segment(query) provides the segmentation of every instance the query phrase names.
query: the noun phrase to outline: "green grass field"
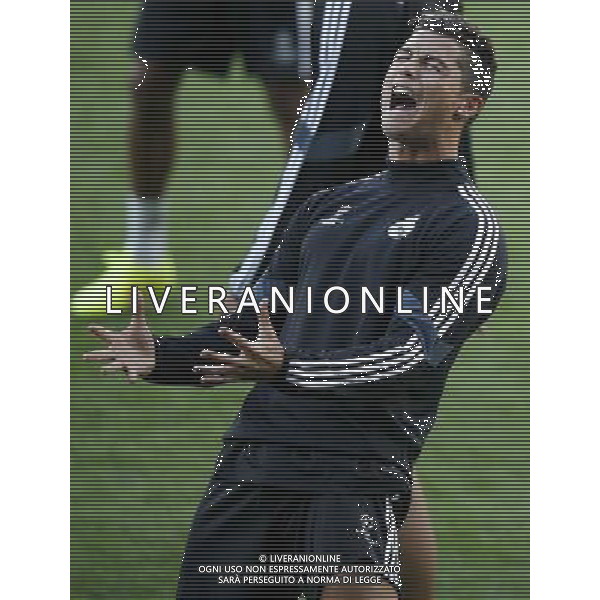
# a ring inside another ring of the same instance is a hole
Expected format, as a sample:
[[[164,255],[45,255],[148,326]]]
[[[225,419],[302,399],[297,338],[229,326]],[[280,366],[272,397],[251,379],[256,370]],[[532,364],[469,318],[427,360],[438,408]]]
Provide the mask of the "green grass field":
[[[479,186],[498,213],[509,240],[510,282],[504,301],[485,333],[475,336],[463,351],[448,383],[438,423],[419,464],[440,544],[439,599],[523,599],[528,597],[528,68],[528,2],[466,2],[467,12],[495,40],[501,68],[495,93],[474,131]],[[100,376],[95,367],[79,360],[82,351],[97,345],[85,332],[86,320],[72,319],[72,598],[79,600],[153,600],[173,598],[180,558],[191,515],[211,471],[222,433],[238,409],[246,388],[240,385],[209,392],[127,384]],[[180,140],[178,160],[170,185],[172,246],[182,282],[203,287],[222,282],[243,253],[270,203],[286,153],[260,82],[249,77],[238,60],[226,80],[190,72],[180,93],[178,105]],[[102,252],[119,247],[124,227],[124,200],[130,188],[126,147],[129,79],[132,65],[131,43],[138,6],[137,2],[72,2],[72,283],[74,291],[100,272]],[[155,332],[185,332],[199,321],[171,313],[152,319]],[[118,328],[125,319],[105,320]]]

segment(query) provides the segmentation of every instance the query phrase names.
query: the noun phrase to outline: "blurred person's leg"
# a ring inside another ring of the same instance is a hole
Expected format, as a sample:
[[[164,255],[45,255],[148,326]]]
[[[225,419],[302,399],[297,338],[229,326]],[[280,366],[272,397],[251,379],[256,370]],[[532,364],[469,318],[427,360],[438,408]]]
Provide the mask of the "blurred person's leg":
[[[139,64],[132,96],[132,109],[129,140],[130,160],[133,195],[127,203],[126,246],[137,263],[150,265],[156,264],[165,258],[167,240],[165,194],[167,183],[175,157],[175,94],[185,69],[184,65],[163,61],[148,60],[145,64]]]
[[[131,285],[153,285],[158,287],[173,283],[176,276],[174,264],[168,252],[167,210],[165,192],[175,155],[175,98],[177,89],[185,69],[184,65],[170,61],[149,59],[135,65],[131,86],[131,110],[129,130],[129,163],[131,172],[132,192],[125,200],[126,214],[124,245],[119,250],[107,252],[103,258],[103,270],[100,276],[78,292],[73,303],[73,311],[81,313],[104,313],[106,308],[106,286],[112,286],[112,307],[119,307],[128,301]]]
[[[308,92],[307,80],[311,79],[310,53],[313,1],[272,0],[264,2],[230,1],[230,5],[238,5],[235,11],[239,14],[240,25],[238,29],[246,70],[260,79],[265,87],[274,115],[280,127],[286,147],[289,145],[291,132],[298,117],[298,110],[302,99]]]
[[[300,81],[292,82],[279,82],[265,81],[264,84],[274,115],[278,122],[285,145],[289,144],[291,135],[298,116],[298,109],[303,97],[308,93],[308,87]]]
[[[175,94],[183,73],[198,52],[194,35],[201,26],[206,27],[206,14],[199,9],[206,3],[170,2],[163,0],[148,0],[142,3],[134,39],[134,51],[138,58],[131,86],[131,109],[129,127],[129,163],[131,182],[131,191],[124,199],[126,211],[125,241],[104,256],[101,276],[77,293],[72,308],[77,313],[104,313],[106,308],[106,286],[113,286],[113,306],[119,306],[127,300],[131,285],[161,285],[174,282],[176,269],[168,254],[167,210],[165,192],[175,152],[175,135],[174,110]]]
[[[235,51],[243,52],[248,71],[260,78],[265,86],[274,114],[280,125],[285,143],[289,141],[301,100],[307,91],[307,85],[299,77],[297,41],[297,12],[294,2],[250,3],[244,0],[230,0],[226,2],[147,0],[140,14],[134,47],[139,60],[133,87],[129,139],[132,192],[126,199],[126,222],[125,241],[121,249],[105,255],[102,275],[77,293],[73,303],[74,312],[89,313],[106,311],[106,285],[113,286],[113,306],[118,306],[127,300],[130,286],[138,284],[159,286],[174,282],[176,278],[174,264],[168,253],[167,206],[166,193],[170,174],[176,154],[175,99],[177,88],[186,69],[191,68],[225,77]],[[310,16],[305,33],[310,43]]]

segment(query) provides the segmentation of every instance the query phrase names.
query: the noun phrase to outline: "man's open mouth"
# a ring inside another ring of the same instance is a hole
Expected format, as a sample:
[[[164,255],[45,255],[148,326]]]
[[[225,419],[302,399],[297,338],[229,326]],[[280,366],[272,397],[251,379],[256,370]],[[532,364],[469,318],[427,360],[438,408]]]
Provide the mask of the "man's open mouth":
[[[417,100],[408,89],[398,86],[393,86],[391,94],[390,107],[393,109],[401,108],[402,109],[413,110],[417,108]]]

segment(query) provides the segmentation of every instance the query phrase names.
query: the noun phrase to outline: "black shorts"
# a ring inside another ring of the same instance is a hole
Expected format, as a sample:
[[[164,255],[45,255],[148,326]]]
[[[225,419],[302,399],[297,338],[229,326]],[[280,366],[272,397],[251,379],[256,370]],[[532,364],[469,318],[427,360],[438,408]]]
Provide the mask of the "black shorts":
[[[226,75],[233,55],[237,53],[243,54],[247,70],[267,80],[284,80],[297,81],[299,77],[297,19],[295,2],[288,0],[280,0],[268,2],[253,2],[241,0],[191,0],[185,1],[147,0],[140,15],[134,45],[135,54],[146,60],[168,61],[182,67],[198,68],[219,75]]]
[[[345,584],[366,585],[389,582],[400,591],[400,555],[398,531],[406,516],[410,502],[410,484],[406,474],[378,483],[362,461],[349,461],[314,450],[262,444],[234,442],[225,445],[206,496],[197,509],[190,531],[178,585],[177,600],[239,600],[250,599],[297,600],[303,593],[305,600],[317,600],[325,585]],[[327,566],[319,571],[314,565]]]

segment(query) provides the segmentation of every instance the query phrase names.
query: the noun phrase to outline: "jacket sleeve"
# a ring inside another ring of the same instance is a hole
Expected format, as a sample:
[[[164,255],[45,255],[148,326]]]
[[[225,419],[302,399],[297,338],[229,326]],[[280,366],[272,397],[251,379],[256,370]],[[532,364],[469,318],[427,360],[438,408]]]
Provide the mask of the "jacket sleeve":
[[[200,358],[200,352],[205,349],[234,354],[239,352],[235,346],[220,336],[218,332],[219,328],[224,327],[232,328],[246,337],[256,337],[257,329],[257,322],[254,313],[244,312],[240,314],[231,314],[223,316],[219,321],[212,322],[187,334],[179,336],[160,336],[155,338],[155,366],[152,372],[143,379],[150,383],[168,385],[188,385],[193,386],[199,384],[199,375],[193,371],[193,367],[200,364],[207,364],[212,361]]]
[[[399,314],[394,310],[385,334],[373,343],[341,349],[305,352],[300,349],[286,348],[286,361],[276,384],[289,388],[299,388],[347,393],[350,388],[385,382],[403,375],[423,363],[437,366],[476,329],[486,316],[473,313],[478,286],[490,284],[493,302],[485,306],[495,306],[503,290],[503,269],[501,265],[501,240],[498,224],[487,204],[474,204],[442,213],[423,226],[420,236],[413,243],[418,247],[398,246],[397,257],[398,286],[403,286],[404,309],[414,307],[413,314]],[[457,291],[462,288],[464,292],[464,313],[453,310],[441,311],[441,286]],[[425,286],[431,289],[427,313],[422,312],[419,292]],[[403,247],[410,258],[405,260]]]
[[[218,330],[222,327],[232,328],[248,339],[255,339],[257,334],[257,315],[251,310],[246,310],[239,314],[229,314],[214,322],[182,336],[160,336],[155,339],[155,366],[152,372],[143,379],[151,383],[171,385],[197,385],[200,377],[192,370],[195,365],[211,362],[199,357],[201,351],[208,348],[215,351],[238,355],[239,349],[219,335]],[[282,241],[261,278],[253,287],[256,298],[260,300],[266,294],[265,290],[277,285],[295,285],[301,243],[313,213],[312,206],[320,200],[322,192],[314,195],[298,209],[284,233]]]

